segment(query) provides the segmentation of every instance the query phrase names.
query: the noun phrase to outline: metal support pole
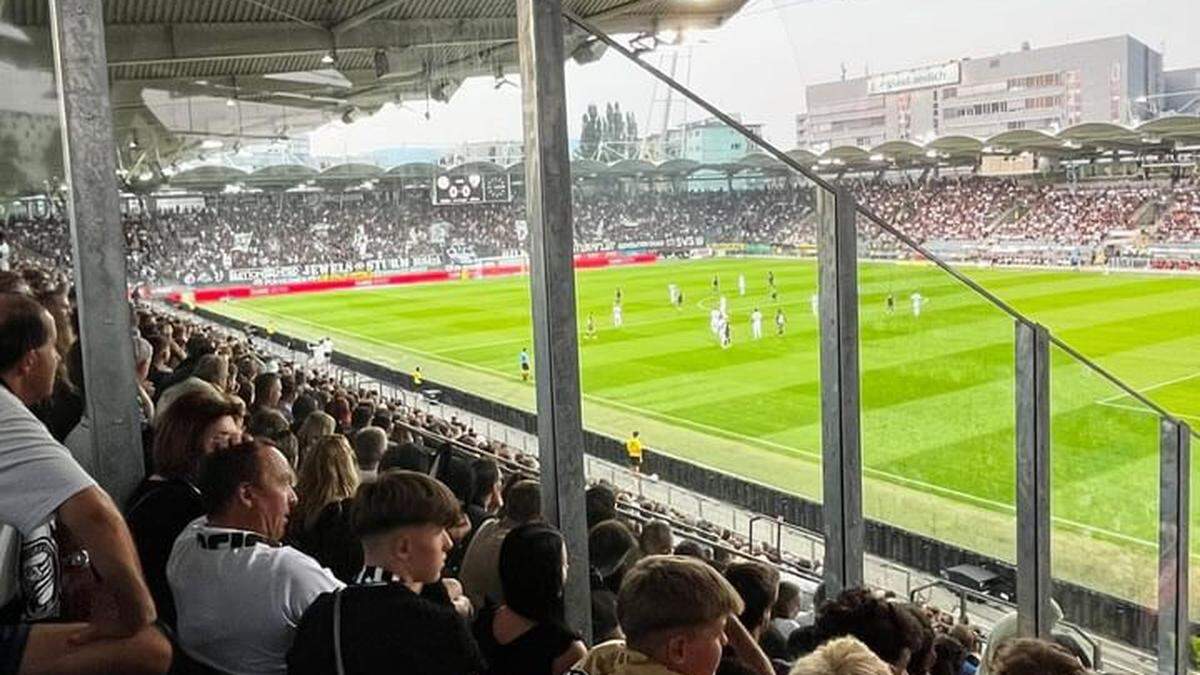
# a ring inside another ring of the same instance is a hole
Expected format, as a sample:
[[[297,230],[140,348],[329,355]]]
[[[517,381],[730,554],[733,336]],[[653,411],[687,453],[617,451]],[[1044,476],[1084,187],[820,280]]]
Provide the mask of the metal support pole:
[[[858,332],[858,305],[855,204],[848,190],[839,187],[835,194],[822,189],[817,190],[821,402],[822,422],[822,454],[825,551],[825,583],[831,597],[843,589],[863,585],[864,545],[865,528],[862,512],[862,469],[860,435]]]
[[[572,186],[570,176],[567,117],[565,103],[563,30],[561,0],[517,0],[518,44],[522,80],[526,205],[530,237],[530,270],[534,343],[538,438],[544,516],[560,528],[567,542],[570,568],[565,595],[566,621],[590,643],[591,628],[583,452],[580,381],[573,256]]]
[[[1019,320],[1016,324],[1015,356],[1016,386],[1017,565],[1018,630],[1021,636],[1050,638],[1051,559],[1050,546],[1050,385],[1049,334],[1045,327]]]
[[[1190,430],[1187,424],[1163,418],[1160,424],[1160,489],[1158,631],[1158,674],[1163,675],[1185,675],[1188,671],[1191,642],[1189,614],[1190,538],[1189,524],[1190,502]]]
[[[109,91],[102,3],[91,0],[50,0],[49,8],[64,159],[64,173],[70,186],[69,213],[86,398],[84,412],[92,427],[91,469],[95,478],[118,503],[123,503],[145,474],[141,442],[141,423],[138,409],[127,288],[126,253],[115,172],[115,149]]]

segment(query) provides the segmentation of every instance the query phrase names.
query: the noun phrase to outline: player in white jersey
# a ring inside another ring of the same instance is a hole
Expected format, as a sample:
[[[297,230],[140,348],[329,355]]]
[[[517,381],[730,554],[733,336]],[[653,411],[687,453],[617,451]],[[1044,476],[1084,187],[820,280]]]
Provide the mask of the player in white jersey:
[[[727,299],[723,294],[719,299],[719,310],[722,315],[726,315],[728,307],[727,303]]]
[[[618,303],[614,303],[612,310],[613,325],[618,328],[623,325],[622,312],[622,306]]]
[[[739,274],[738,279],[738,286],[739,296],[744,296],[746,293],[746,282],[744,274]]]
[[[910,297],[912,305],[912,310],[914,317],[919,317],[921,313],[921,309],[926,300],[919,292],[914,292]]]
[[[811,310],[813,316],[818,318],[819,314],[819,293],[813,293],[810,298]]]
[[[719,334],[721,315],[720,310],[716,309],[712,309],[710,312],[710,330],[715,336]]]
[[[762,323],[763,319],[761,311],[756,306],[751,314],[751,321],[752,339],[757,340],[762,338]]]
[[[670,304],[675,305],[677,301],[677,286],[673,283],[668,285],[669,297]]]

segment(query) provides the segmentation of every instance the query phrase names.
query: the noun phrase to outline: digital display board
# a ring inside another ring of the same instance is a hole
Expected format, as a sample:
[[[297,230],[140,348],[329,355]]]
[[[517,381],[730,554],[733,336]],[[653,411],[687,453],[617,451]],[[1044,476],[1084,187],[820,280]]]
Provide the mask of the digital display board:
[[[444,205],[501,202],[511,202],[511,186],[510,177],[506,174],[461,173],[463,174],[440,174],[435,178],[432,197],[434,205]]]

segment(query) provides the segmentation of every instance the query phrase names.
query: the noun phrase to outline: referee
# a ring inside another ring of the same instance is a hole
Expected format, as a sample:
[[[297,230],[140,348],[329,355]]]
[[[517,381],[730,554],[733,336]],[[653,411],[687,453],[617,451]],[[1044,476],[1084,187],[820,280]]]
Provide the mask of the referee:
[[[635,473],[640,473],[643,457],[643,445],[639,437],[639,431],[635,430],[625,444],[627,454],[630,465]]]

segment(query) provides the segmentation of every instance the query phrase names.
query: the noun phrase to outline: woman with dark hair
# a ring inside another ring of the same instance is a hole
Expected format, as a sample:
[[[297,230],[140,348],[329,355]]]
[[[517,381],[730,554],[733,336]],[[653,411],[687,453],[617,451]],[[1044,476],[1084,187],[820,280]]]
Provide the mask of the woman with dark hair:
[[[889,600],[866,588],[853,588],[845,590],[834,599],[824,603],[820,609],[815,626],[823,641],[836,637],[848,635],[855,637],[871,648],[874,653],[892,666],[897,673],[905,673],[915,654],[923,652],[925,634],[923,626],[911,610],[902,603]]]
[[[563,537],[554,527],[543,523],[527,523],[516,528],[507,535],[501,547],[499,562],[500,579],[505,601],[503,605],[487,605],[479,615],[474,628],[475,636],[489,664],[488,675],[562,675],[586,655],[586,649],[579,636],[564,626],[563,592],[567,571],[567,554]]]
[[[163,620],[174,626],[175,616],[174,603],[166,577],[166,566],[174,541],[187,524],[205,513],[199,490],[195,486],[201,460],[216,449],[238,442],[242,436],[241,421],[244,410],[240,401],[210,389],[188,392],[175,401],[157,423],[153,449],[154,472],[137,486],[128,503],[126,519],[135,543],[147,583]]]

